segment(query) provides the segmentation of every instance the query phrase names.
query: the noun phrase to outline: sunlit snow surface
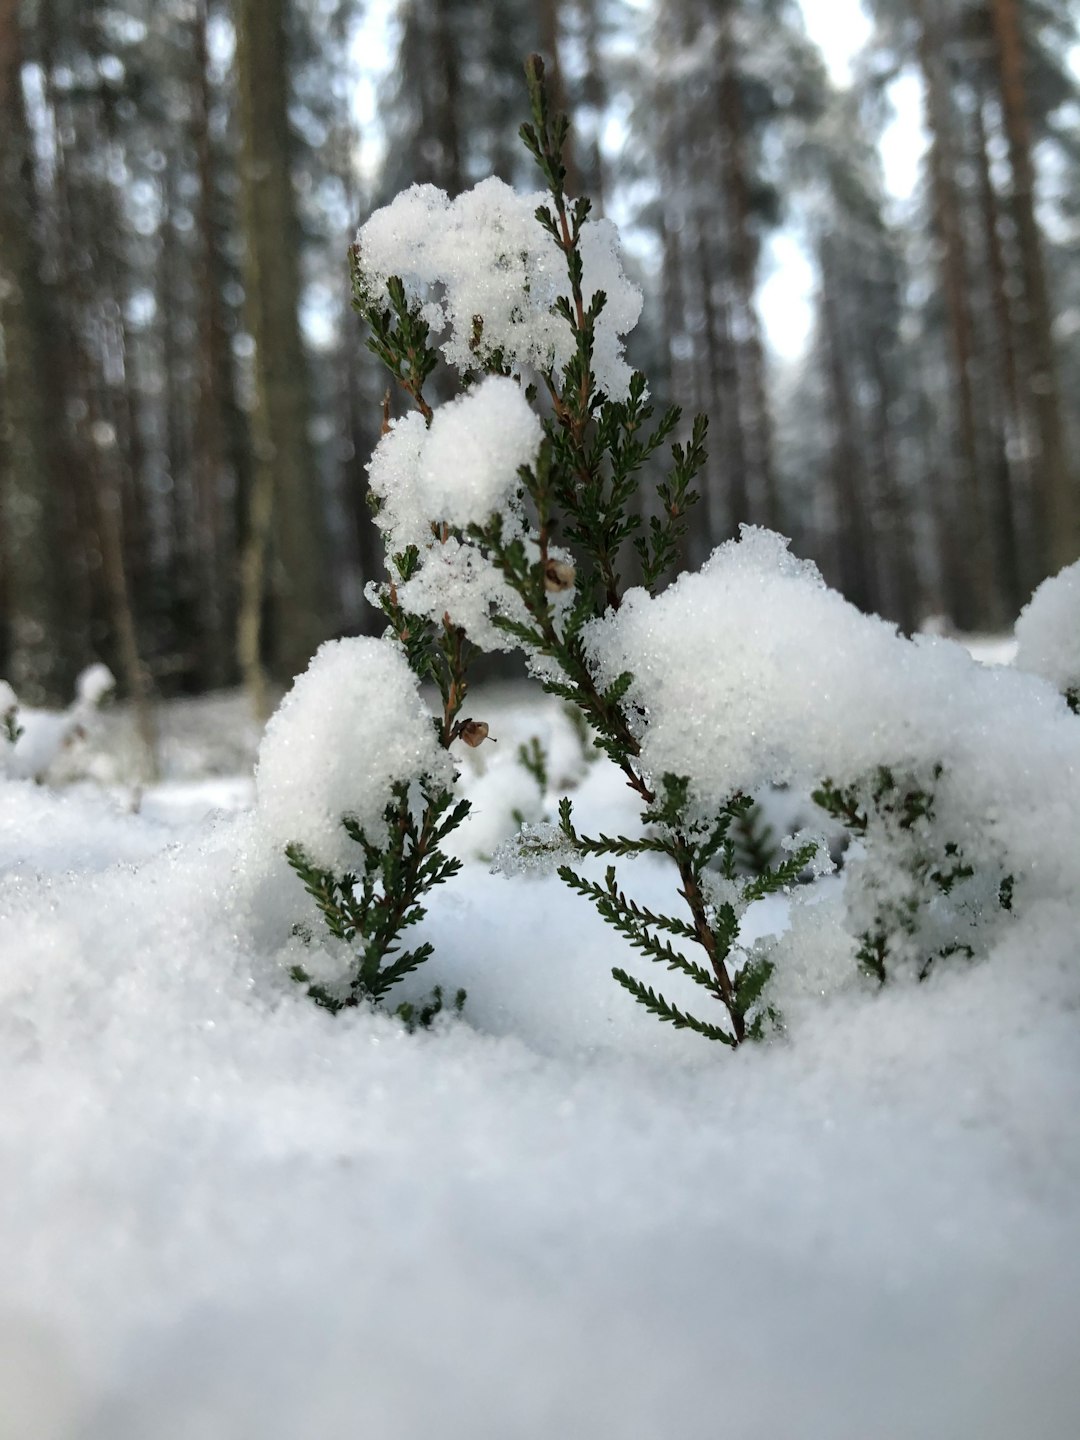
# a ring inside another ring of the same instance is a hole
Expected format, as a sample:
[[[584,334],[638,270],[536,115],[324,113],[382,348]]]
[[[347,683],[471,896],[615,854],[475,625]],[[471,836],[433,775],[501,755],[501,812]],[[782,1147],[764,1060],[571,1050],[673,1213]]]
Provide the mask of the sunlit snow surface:
[[[141,814],[84,787],[60,796],[14,781],[0,790],[0,1436],[113,1440],[603,1437],[637,1440],[1071,1439],[1080,1432],[1076,1339],[1080,1308],[1080,981],[1074,934],[1049,905],[988,962],[877,995],[854,981],[795,1011],[788,1037],[734,1056],[656,1025],[608,977],[628,954],[585,905],[550,878],[502,879],[477,860],[433,898],[426,932],[439,952],[417,981],[469,988],[465,1023],[411,1038],[385,1020],[320,1013],[286,979],[303,892],[245,812],[196,818],[211,798],[236,811],[244,782],[196,778],[176,742],[171,789],[146,793]],[[505,837],[509,809],[544,810],[512,756],[518,741],[539,732],[576,795],[582,829],[635,823],[618,775],[582,761],[557,714],[503,698],[475,711],[500,739],[471,758],[467,785],[479,807],[467,851],[485,854]],[[645,865],[633,883],[645,904],[668,904],[669,877]]]

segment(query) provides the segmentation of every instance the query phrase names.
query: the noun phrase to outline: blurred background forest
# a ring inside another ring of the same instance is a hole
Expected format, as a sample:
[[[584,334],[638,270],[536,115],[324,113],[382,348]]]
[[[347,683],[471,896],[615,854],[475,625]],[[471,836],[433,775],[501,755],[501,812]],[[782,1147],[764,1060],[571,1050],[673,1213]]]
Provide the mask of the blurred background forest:
[[[912,629],[938,616],[965,630],[1006,628],[1038,580],[1080,555],[1080,127],[1078,6],[1071,0],[867,0],[863,10],[839,0],[23,0],[0,0],[0,545],[0,670],[28,703],[67,699],[79,667],[103,659],[130,695],[194,693],[251,678],[261,664],[284,684],[324,637],[382,626],[361,591],[382,570],[365,503],[365,463],[378,436],[385,383],[349,308],[346,250],[360,219],[412,181],[431,181],[453,193],[492,173],[531,190],[539,181],[515,135],[525,110],[522,57],[543,52],[557,101],[575,120],[572,185],[619,223],[647,309],[630,351],[659,398],[709,412],[711,460],[685,561],[694,566],[744,520],[782,528],[851,600]],[[828,26],[856,25],[859,42],[839,69],[818,44]]]

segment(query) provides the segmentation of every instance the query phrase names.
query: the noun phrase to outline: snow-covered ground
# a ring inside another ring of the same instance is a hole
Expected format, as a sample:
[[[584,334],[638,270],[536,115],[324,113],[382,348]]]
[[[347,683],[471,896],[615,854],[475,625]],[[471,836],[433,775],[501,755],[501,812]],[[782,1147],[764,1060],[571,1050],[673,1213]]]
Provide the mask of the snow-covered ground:
[[[318,1011],[288,979],[304,894],[250,813],[255,736],[237,696],[171,706],[163,714],[165,782],[139,794],[125,786],[120,712],[68,768],[98,777],[60,790],[0,781],[0,1436],[8,1440],[335,1440],[340,1437],[644,1440],[1072,1440],[1080,1431],[1080,1132],[1080,968],[1051,906],[1043,914],[1045,944],[1003,943],[985,963],[943,969],[923,985],[874,990],[857,979],[792,1010],[786,1035],[735,1054],[657,1025],[609,977],[628,954],[587,905],[549,876],[492,876],[485,861],[521,816],[540,819],[546,802],[515,752],[534,733],[548,750],[553,786],[574,785],[581,828],[634,827],[637,813],[606,761],[589,765],[559,708],[502,689],[470,706],[499,739],[470,758],[466,786],[479,812],[459,838],[469,862],[457,880],[433,893],[424,930],[437,949],[415,986],[467,987],[465,1019],[411,1037],[385,1018]],[[646,903],[667,903],[671,877],[640,860],[634,893]],[[786,923],[775,900],[748,918],[757,932]],[[819,910],[836,903],[839,881],[829,881]]]

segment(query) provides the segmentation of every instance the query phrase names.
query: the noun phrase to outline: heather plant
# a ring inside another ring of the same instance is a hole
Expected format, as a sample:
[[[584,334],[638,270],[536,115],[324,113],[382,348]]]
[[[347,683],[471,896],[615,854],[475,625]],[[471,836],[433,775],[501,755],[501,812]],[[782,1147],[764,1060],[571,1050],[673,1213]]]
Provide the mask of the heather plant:
[[[444,843],[469,812],[468,802],[454,795],[454,769],[446,750],[453,738],[469,731],[459,712],[465,693],[461,642],[449,629],[440,634],[421,626],[398,645],[365,637],[323,645],[269,724],[261,746],[257,773],[258,809],[263,824],[303,884],[323,921],[334,963],[327,975],[313,973],[326,956],[312,945],[312,961],[292,965],[291,974],[316,1004],[334,1013],[363,1005],[390,1008],[407,1026],[426,1025],[444,1008],[441,991],[420,1002],[390,1003],[391,992],[431,956],[431,942],[408,946],[404,937],[425,916],[424,897],[459,871],[460,861],[444,852]],[[444,701],[441,717],[431,717],[420,697],[418,675],[438,681]],[[311,930],[301,924],[294,933],[310,944]],[[452,1007],[460,1011],[465,996],[459,992]]]
[[[705,456],[706,420],[653,406],[644,376],[627,366],[622,347],[642,302],[623,274],[614,227],[565,191],[567,119],[550,111],[540,59],[527,62],[531,119],[520,131],[546,188],[524,197],[494,178],[453,199],[430,185],[413,187],[364,223],[350,254],[354,303],[406,407],[396,419],[387,397],[382,436],[369,464],[370,500],[387,555],[387,578],[367,591],[387,619],[387,634],[338,668],[340,685],[313,680],[307,736],[344,761],[321,775],[310,826],[274,828],[349,966],[327,981],[298,964],[293,975],[323,1007],[380,1004],[431,954],[430,943],[403,949],[402,935],[423,916],[422,898],[459,868],[443,847],[469,807],[455,796],[451,746],[485,744],[488,724],[465,714],[470,661],[477,651],[520,650],[537,684],[566,704],[581,735],[620,772],[641,810],[636,834],[587,834],[564,796],[556,819],[527,824],[494,858],[502,873],[551,869],[641,956],[677,977],[675,998],[616,965],[613,979],[655,1018],[734,1049],[779,1023],[773,972],[784,943],[745,944],[742,925],[748,908],[833,868],[819,835],[775,838],[750,797],[781,785],[809,792],[854,838],[843,889],[859,965],[881,982],[911,973],[924,980],[942,960],[986,954],[1017,905],[1062,893],[1076,868],[1045,852],[1045,837],[1007,792],[1010,747],[1032,704],[1024,676],[974,676],[966,654],[914,644],[828,590],[816,568],[792,556],[783,537],[748,526],[695,573],[674,577]],[[634,897],[634,861],[666,865],[673,901],[660,909]],[[529,740],[515,757],[545,794],[552,778],[542,743]],[[296,781],[271,739],[259,771],[273,809],[274,775]],[[444,1003],[440,994],[397,1010],[406,1024],[428,1024]],[[423,680],[438,689],[441,713],[424,713],[417,686]],[[1060,630],[1061,586],[1040,606]]]
[[[936,764],[923,780],[899,777],[884,765],[856,782],[842,787],[826,780],[814,793],[813,799],[835,820],[841,822],[862,848],[847,890],[852,929],[858,940],[856,957],[861,969],[882,984],[904,969],[925,981],[938,963],[955,956],[971,960],[984,953],[1002,917],[1011,913],[1016,878],[986,856],[977,866],[966,857],[962,841],[938,812],[938,788],[944,768]]]
[[[521,647],[542,687],[569,704],[638,797],[647,831],[641,839],[580,834],[564,799],[558,828],[528,827],[520,843],[531,857],[552,856],[565,883],[585,898],[639,952],[705,990],[713,1013],[696,1017],[616,966],[616,981],[657,1018],[732,1046],[761,1033],[764,1017],[757,1004],[769,974],[736,951],[740,917],[752,901],[790,886],[818,849],[812,842],[774,865],[761,860],[752,878],[739,873],[732,825],[745,827],[751,803],[737,793],[713,815],[700,814],[685,781],[673,773],[654,780],[644,769],[627,694],[631,673],[598,684],[587,648],[587,627],[622,604],[625,572],[633,565],[650,594],[673,572],[705,453],[706,419],[697,416],[684,443],[672,440],[682,417],[677,406],[656,414],[644,377],[625,366],[619,338],[637,318],[638,301],[622,275],[611,225],[590,220],[590,201],[565,194],[567,119],[550,112],[539,57],[526,66],[532,117],[520,132],[545,181],[546,193],[525,199],[490,181],[454,203],[429,187],[416,187],[365,226],[352,253],[354,299],[370,330],[369,341],[415,409],[388,429],[370,467],[376,519],[388,543],[393,580],[372,592],[412,664],[425,674],[418,639],[435,624],[484,648]],[[617,881],[613,863],[601,885],[582,874],[577,862],[596,856],[622,862],[646,853],[670,859],[684,914],[657,914],[639,905]],[[463,395],[436,410],[424,395],[427,380],[444,360],[459,370]],[[642,518],[638,491],[665,449],[669,457],[655,484],[656,506],[647,524]],[[476,278],[475,248],[491,247],[491,283],[486,291]],[[526,747],[519,758],[543,786],[546,776],[540,750]],[[487,439],[496,428],[506,457],[493,465]],[[389,273],[402,252],[411,254],[411,274]],[[433,325],[450,334],[439,355],[432,341]],[[466,264],[454,250],[457,236],[466,237]]]

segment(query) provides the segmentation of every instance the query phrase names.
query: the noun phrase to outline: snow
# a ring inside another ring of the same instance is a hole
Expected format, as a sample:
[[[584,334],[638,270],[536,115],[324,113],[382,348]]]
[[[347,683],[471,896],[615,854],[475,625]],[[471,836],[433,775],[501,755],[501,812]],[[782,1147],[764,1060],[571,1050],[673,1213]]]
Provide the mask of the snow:
[[[481,649],[510,649],[513,643],[491,623],[493,613],[526,620],[524,608],[499,571],[478,546],[445,530],[446,525],[463,532],[500,515],[504,538],[519,536],[531,545],[518,498],[520,468],[534,463],[543,437],[540,422],[515,381],[501,377],[487,377],[472,391],[438,408],[429,430],[415,411],[394,423],[378,444],[368,468],[371,491],[380,501],[376,519],[391,557],[414,545],[420,552],[420,568],[407,582],[397,582],[398,600],[407,612],[441,622],[444,613]],[[368,592],[377,600],[378,586]]]
[[[61,764],[65,752],[85,739],[97,728],[99,707],[115,687],[114,675],[102,664],[95,664],[82,671],[76,680],[76,698],[65,711],[49,711],[19,707],[15,717],[20,733],[13,746],[6,744],[0,754],[0,774],[5,773],[15,778],[44,779],[53,768]],[[16,695],[5,681],[0,694],[0,717],[11,712]]]
[[[1020,616],[1016,624],[1017,652],[1015,663],[1018,668],[1043,677],[1061,691],[1080,690],[1080,561],[1041,583]]]
[[[324,869],[340,872],[355,869],[357,848],[341,825],[342,815],[351,817],[374,844],[386,838],[385,810],[391,802],[394,784],[430,779],[439,787],[452,783],[452,764],[437,740],[434,725],[402,652],[389,641],[360,637],[323,644],[269,723],[260,748],[256,776],[258,817],[269,845],[281,851],[291,843],[300,846],[309,860]]]
[[[1044,681],[1009,668],[981,666],[956,642],[923,637],[906,641],[888,623],[864,615],[826,586],[813,564],[792,557],[782,536],[745,526],[740,541],[721,546],[698,574],[685,574],[656,599],[639,590],[629,592],[621,609],[589,624],[585,635],[597,676],[606,685],[627,669],[636,675],[628,699],[639,708],[642,760],[651,776],[686,775],[702,808],[715,811],[731,795],[780,784],[810,791],[827,778],[841,784],[863,781],[884,765],[922,789],[934,784],[939,821],[975,865],[1011,864],[1021,899],[1066,897],[1077,903],[1077,858],[1080,854],[1080,728],[1059,695]]]
[[[357,234],[362,279],[373,301],[380,302],[388,277],[401,277],[411,299],[424,303],[424,317],[438,336],[449,332],[441,347],[446,360],[464,374],[499,351],[506,366],[518,371],[562,370],[574,352],[573,334],[566,320],[552,312],[557,297],[570,294],[565,259],[534,213],[551,198],[544,193],[518,194],[500,180],[491,177],[452,200],[433,185],[414,185],[368,219]],[[623,359],[622,340],[638,322],[642,304],[641,292],[623,275],[616,228],[608,221],[587,221],[582,230],[583,294],[586,306],[600,289],[608,301],[596,324],[594,369],[599,387],[614,399],[625,399],[632,371]],[[482,333],[477,340],[475,319],[482,316]]]
[[[371,490],[381,503],[377,518],[392,554],[411,546],[425,547],[431,544],[433,524],[446,523],[460,530],[486,523],[493,514],[504,514],[513,506],[520,483],[517,470],[534,463],[542,438],[541,423],[514,380],[488,376],[476,388],[439,408],[429,429],[416,411],[395,422],[377,445],[368,468]]]
[[[8,782],[0,792],[0,811],[19,815],[0,845],[0,1166],[19,1182],[0,1188],[0,1315],[8,1434],[102,1440],[295,1440],[295,1436],[566,1436],[701,1437],[787,1436],[816,1440],[941,1436],[1064,1440],[1080,1423],[1074,1344],[1077,1319],[1080,1059],[1074,1037],[1080,978],[1060,917],[1046,911],[1039,945],[1005,945],[983,966],[876,994],[857,980],[804,1008],[797,1035],[731,1056],[654,1024],[608,978],[623,949],[589,909],[549,877],[509,881],[474,865],[436,895],[424,930],[438,952],[416,981],[469,988],[465,1021],[412,1037],[380,1017],[320,1013],[286,978],[292,924],[307,913],[303,893],[250,814],[219,818],[163,847],[160,827],[91,799]],[[635,813],[618,776],[602,761],[582,769],[577,802],[584,821],[607,829]],[[643,861],[634,886],[647,904],[670,892],[670,876]],[[528,722],[477,695],[504,744]]]

